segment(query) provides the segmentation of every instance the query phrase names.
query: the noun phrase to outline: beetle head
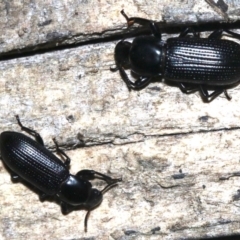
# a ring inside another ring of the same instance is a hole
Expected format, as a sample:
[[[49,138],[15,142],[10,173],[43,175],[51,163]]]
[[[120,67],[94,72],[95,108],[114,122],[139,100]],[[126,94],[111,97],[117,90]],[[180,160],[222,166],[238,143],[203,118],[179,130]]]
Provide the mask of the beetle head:
[[[118,69],[120,67],[128,68],[129,66],[129,55],[131,44],[132,43],[123,40],[118,43],[117,44],[115,48],[115,60],[117,68]]]
[[[92,184],[87,180],[82,179],[77,176],[70,175],[68,179],[63,183],[62,184],[59,192],[58,195],[62,201],[72,206],[80,206],[85,209],[89,210],[94,208],[98,206],[102,201],[102,192],[92,188]]]
[[[91,210],[95,208],[99,205],[100,205],[103,199],[103,195],[101,191],[98,190],[93,188],[90,193],[89,197],[85,203],[84,205],[85,205],[84,207],[89,210]]]
[[[90,195],[87,201],[84,205],[85,205],[85,207],[88,211],[85,217],[84,224],[85,232],[87,232],[87,224],[88,218],[90,214],[91,211],[101,204],[103,197],[103,193],[96,189],[91,189]]]
[[[87,180],[81,179],[80,178],[76,176],[70,175],[68,179],[64,182],[61,185],[60,191],[59,191],[57,195],[59,196],[62,201],[72,206],[83,206],[84,208],[84,204],[88,199],[92,188],[92,184]]]

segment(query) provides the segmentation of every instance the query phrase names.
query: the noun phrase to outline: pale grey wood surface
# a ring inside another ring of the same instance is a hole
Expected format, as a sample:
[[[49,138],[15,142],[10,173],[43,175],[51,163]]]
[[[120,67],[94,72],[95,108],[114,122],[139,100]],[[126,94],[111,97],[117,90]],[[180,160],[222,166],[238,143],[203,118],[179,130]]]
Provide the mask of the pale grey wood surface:
[[[1,61],[0,66],[0,132],[8,130],[19,131],[14,115],[19,114],[24,125],[34,128],[43,136],[47,147],[54,149],[52,138],[56,137],[62,147],[72,159],[71,172],[75,173],[81,169],[87,168],[96,170],[114,177],[123,177],[123,182],[105,194],[102,204],[90,214],[88,232],[84,234],[83,221],[86,211],[75,211],[66,216],[61,215],[59,206],[53,202],[40,202],[37,195],[24,185],[11,183],[9,173],[0,163],[0,239],[185,239],[196,237],[227,235],[239,233],[240,213],[239,207],[240,143],[240,85],[228,91],[233,100],[229,101],[222,95],[209,104],[203,102],[198,93],[188,95],[184,94],[177,88],[156,82],[139,92],[129,91],[117,72],[111,73],[108,69],[115,64],[113,54],[116,42],[112,42],[83,45],[74,48],[54,51]],[[123,7],[129,16],[138,16],[170,22],[195,22],[223,20],[223,18],[204,1],[155,1],[151,3],[144,1],[100,1],[71,1],[53,1],[49,3],[29,1],[22,3],[3,1],[1,5],[1,52],[7,53],[12,50],[47,43],[58,42],[47,36],[56,36],[62,45],[61,33],[65,44],[105,37],[124,28],[126,24],[119,12]],[[224,1],[229,4],[228,15],[231,20],[236,19],[239,7],[236,1]],[[105,186],[97,180],[94,185],[100,190]],[[83,139],[87,147],[80,148]],[[152,230],[160,226],[160,230]]]

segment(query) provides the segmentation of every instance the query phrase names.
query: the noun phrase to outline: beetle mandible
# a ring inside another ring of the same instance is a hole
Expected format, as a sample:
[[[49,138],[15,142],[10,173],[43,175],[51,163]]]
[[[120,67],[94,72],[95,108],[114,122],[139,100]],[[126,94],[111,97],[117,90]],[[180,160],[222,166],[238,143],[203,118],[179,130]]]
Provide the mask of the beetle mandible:
[[[84,221],[85,231],[87,231],[87,222],[90,212],[95,208],[101,204],[103,198],[103,194],[119,182],[122,181],[121,178],[115,179],[93,170],[81,170],[75,175],[69,174],[70,159],[59,147],[55,139],[53,139],[56,146],[57,153],[64,159],[64,162],[57,158],[52,152],[45,148],[43,140],[39,133],[22,125],[18,116],[16,116],[17,121],[22,130],[35,137],[36,142],[31,138],[19,132],[7,131],[1,133],[0,138],[0,142],[1,158],[9,170],[13,181],[17,181],[22,180],[27,182],[37,189],[38,189],[40,193],[39,196],[42,201],[51,196],[57,196],[60,200],[62,213],[66,214],[74,210],[79,208],[88,210]],[[106,181],[107,185],[102,191],[92,188],[92,184],[88,180],[99,179]]]
[[[129,27],[135,23],[142,25],[149,25],[152,33],[152,36],[140,36],[135,38],[132,43],[123,40],[118,43],[115,48],[115,59],[116,67],[111,69],[113,72],[119,70],[121,76],[127,85],[129,89],[139,90],[145,87],[152,81],[154,77],[161,77],[168,81],[177,83],[182,92],[189,93],[199,90],[204,102],[209,102],[219,95],[224,92],[227,99],[231,99],[226,90],[226,88],[236,84],[240,81],[240,45],[235,42],[221,39],[223,32],[226,32],[239,39],[240,35],[228,30],[217,30],[211,33],[208,38],[200,38],[198,33],[190,28],[185,29],[178,37],[166,39],[166,42],[162,41],[160,30],[155,22],[143,18],[133,17],[129,18],[122,9],[121,13],[126,19]],[[129,68],[139,78],[134,82],[131,81],[125,71],[125,68]],[[210,88],[214,91],[209,93]]]

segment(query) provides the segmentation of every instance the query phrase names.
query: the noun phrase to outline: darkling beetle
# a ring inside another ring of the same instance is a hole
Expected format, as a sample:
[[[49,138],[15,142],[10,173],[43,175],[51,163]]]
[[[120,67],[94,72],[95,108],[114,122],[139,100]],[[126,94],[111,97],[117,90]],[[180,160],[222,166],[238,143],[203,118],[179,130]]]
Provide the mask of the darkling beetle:
[[[81,170],[75,176],[69,173],[70,158],[60,149],[55,139],[53,139],[56,146],[57,153],[64,159],[64,162],[59,159],[50,151],[44,147],[43,139],[37,132],[22,125],[18,116],[16,116],[17,121],[22,130],[35,137],[36,142],[31,138],[21,133],[9,131],[2,132],[0,136],[0,143],[1,157],[6,166],[8,167],[13,181],[18,181],[22,179],[40,191],[39,197],[42,201],[51,196],[57,196],[60,200],[62,213],[66,214],[77,208],[85,209],[88,211],[84,221],[85,231],[87,231],[87,222],[90,212],[95,208],[101,204],[103,198],[103,194],[116,184],[122,180],[120,179],[115,179],[93,170]],[[107,186],[102,191],[92,188],[92,184],[88,180],[100,179],[106,182]]]
[[[203,101],[209,102],[219,95],[223,92],[229,101],[231,98],[225,89],[240,82],[240,45],[235,42],[221,39],[223,32],[226,32],[236,38],[240,38],[239,34],[226,30],[217,30],[211,33],[208,38],[200,38],[198,33],[190,28],[185,29],[177,38],[169,38],[165,42],[161,40],[161,33],[156,23],[150,20],[136,17],[129,18],[122,9],[121,13],[126,19],[129,27],[135,23],[142,25],[149,25],[152,35],[150,36],[140,36],[135,38],[132,43],[123,40],[118,43],[115,48],[115,59],[116,67],[110,69],[113,71],[119,71],[122,78],[130,89],[138,90],[145,87],[156,77],[160,77],[168,81],[177,83],[182,92],[186,93],[190,93],[194,91],[200,91]],[[139,78],[134,82],[131,81],[125,71],[128,67]],[[214,91],[209,93],[210,88]]]

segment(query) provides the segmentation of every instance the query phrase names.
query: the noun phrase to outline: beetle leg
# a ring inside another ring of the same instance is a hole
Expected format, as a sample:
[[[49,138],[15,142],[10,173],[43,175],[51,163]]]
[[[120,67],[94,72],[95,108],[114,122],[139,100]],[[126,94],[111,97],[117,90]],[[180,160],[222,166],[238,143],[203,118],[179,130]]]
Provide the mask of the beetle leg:
[[[234,37],[238,39],[240,39],[240,34],[233,32],[229,30],[222,30],[225,32],[232,35],[232,37]]]
[[[136,23],[143,26],[148,25],[150,25],[151,30],[153,35],[158,38],[161,39],[161,33],[156,23],[150,20],[142,18],[134,17],[129,18],[124,11],[123,9],[121,12],[121,13],[125,18],[127,21],[128,27],[134,24],[135,23]]]
[[[152,78],[148,77],[140,77],[137,81],[133,82],[130,80],[126,72],[123,67],[119,65],[120,66],[117,66],[121,76],[124,82],[126,83],[129,90],[134,89],[136,90],[141,89],[145,87],[150,83]]]
[[[145,87],[151,82],[152,78],[148,77],[139,77],[134,83],[129,80],[130,86],[128,84],[128,86],[130,89],[139,90],[144,88]]]
[[[226,89],[224,89],[224,93],[225,97],[229,100],[233,99],[232,98],[228,93]]]
[[[82,170],[80,171],[75,175],[82,179],[87,180],[101,179],[102,180],[106,182],[110,185],[114,184],[123,180],[121,178],[115,179],[112,178],[99,172],[92,170],[84,169],[86,170]]]
[[[42,138],[39,133],[38,133],[34,130],[28,128],[22,125],[22,124],[18,115],[16,115],[16,117],[18,124],[21,128],[21,130],[26,132],[36,138],[34,139],[40,144],[44,146],[44,143]]]
[[[137,89],[141,89],[145,87],[151,82],[152,78],[150,77],[139,77],[135,82],[134,84],[134,88]]]
[[[14,172],[7,166],[5,166],[9,172],[11,176],[11,181],[15,183],[19,182],[21,179],[19,176],[20,175],[18,175]],[[3,161],[2,157],[0,157],[1,160]]]
[[[219,95],[224,92],[225,95],[228,100],[231,100],[231,98],[228,94],[226,89],[222,89],[220,88],[214,91],[210,94],[209,93],[205,86],[201,85],[192,85],[188,86],[184,83],[180,83],[179,86],[180,90],[184,93],[188,94],[192,93],[196,91],[200,91],[201,94],[204,101],[206,102],[210,102],[214,99]]]
[[[13,182],[19,182],[20,181],[20,177],[15,173],[14,172],[10,172],[11,176],[12,183]]]
[[[229,30],[218,29],[220,30],[216,30],[210,34],[208,38],[215,38],[220,39],[222,36],[223,32],[225,32],[229,34],[233,37],[239,39],[240,39],[240,34],[233,32]]]
[[[64,202],[61,202],[61,210],[62,214],[66,215],[67,214],[74,210],[75,207]]]
[[[225,95],[228,100],[231,100],[231,98],[228,94],[226,89],[218,89],[214,91],[210,94],[209,93],[207,89],[202,85],[199,85],[199,90],[202,96],[202,97],[205,102],[210,102],[222,93],[224,92]]]
[[[151,22],[150,20],[150,27],[153,35],[157,38],[161,40],[161,33],[156,23],[155,22]]]
[[[122,78],[126,84],[129,90],[134,89],[135,89],[134,84],[128,77],[123,67],[121,66],[119,66],[119,71]]]
[[[185,83],[179,83],[179,87],[182,92],[188,94],[192,93],[199,90],[199,86],[194,84],[191,84],[187,86],[187,84]]]
[[[216,30],[211,33],[211,34],[207,37],[211,39],[212,38],[216,39],[220,39],[222,35],[223,31],[222,29],[218,29],[220,30]]]
[[[50,195],[48,195],[44,193],[39,193],[39,198],[41,202],[45,201]]]
[[[127,21],[128,27],[134,24],[135,23],[139,24],[140,25],[146,25],[150,23],[151,21],[147,19],[142,18],[134,17],[129,18],[125,12],[123,11],[125,10],[121,10],[121,14],[124,16]]]
[[[64,157],[64,165],[68,167],[69,167],[71,160],[65,152],[59,148],[59,146],[55,138],[53,138],[54,144],[55,142],[57,154],[59,154],[63,159]]]
[[[190,33],[192,33],[194,37],[199,38],[199,32],[197,33],[193,28],[189,27],[190,28],[187,28],[183,31],[180,33],[179,38],[185,37]]]
[[[119,69],[120,74],[122,78],[127,85],[128,89],[130,90],[132,89],[137,90],[141,89],[145,87],[151,82],[151,78],[149,77],[139,77],[139,79],[134,82],[131,81],[127,75],[123,67],[120,66]]]
[[[115,72],[119,70],[120,69],[116,66],[111,66],[110,69],[110,71]]]

